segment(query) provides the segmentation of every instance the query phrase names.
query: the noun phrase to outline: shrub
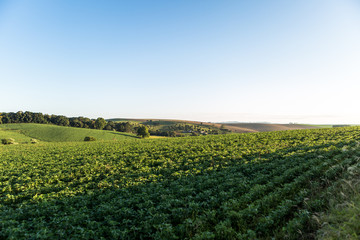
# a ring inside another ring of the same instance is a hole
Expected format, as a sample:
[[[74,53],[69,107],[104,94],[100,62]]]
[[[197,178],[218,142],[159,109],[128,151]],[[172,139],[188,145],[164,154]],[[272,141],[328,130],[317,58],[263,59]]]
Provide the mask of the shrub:
[[[84,141],[96,141],[96,138],[92,136],[86,136],[84,139]]]
[[[3,139],[1,140],[2,144],[6,145],[15,144],[16,143],[14,139],[13,138],[9,138],[7,139]]]
[[[137,135],[141,137],[142,138],[146,138],[150,136],[149,129],[145,126],[140,126],[137,130]]]
[[[32,139],[29,141],[33,144],[37,144],[38,142],[38,140],[36,139]]]

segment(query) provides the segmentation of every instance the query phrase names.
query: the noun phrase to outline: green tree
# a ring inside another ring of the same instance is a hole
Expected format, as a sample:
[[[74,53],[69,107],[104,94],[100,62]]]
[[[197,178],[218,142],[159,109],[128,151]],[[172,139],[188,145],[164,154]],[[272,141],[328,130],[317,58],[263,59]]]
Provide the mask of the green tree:
[[[96,129],[100,129],[101,130],[105,127],[106,123],[105,119],[99,117],[99,118],[96,119],[95,123],[95,127]]]
[[[124,132],[131,133],[132,131],[132,127],[130,123],[131,122],[126,122],[124,125]]]
[[[52,117],[52,122],[57,125],[64,126],[69,126],[70,123],[68,118],[64,116],[59,115],[61,116],[52,115],[55,117]]]
[[[137,135],[141,137],[142,138],[146,138],[150,136],[149,129],[145,126],[142,126],[138,127],[137,131]]]
[[[107,122],[106,126],[103,128],[106,130],[111,130],[115,129],[115,122],[111,121],[110,121],[108,122]]]
[[[169,131],[168,134],[169,137],[175,137],[176,136],[176,132],[174,131]]]

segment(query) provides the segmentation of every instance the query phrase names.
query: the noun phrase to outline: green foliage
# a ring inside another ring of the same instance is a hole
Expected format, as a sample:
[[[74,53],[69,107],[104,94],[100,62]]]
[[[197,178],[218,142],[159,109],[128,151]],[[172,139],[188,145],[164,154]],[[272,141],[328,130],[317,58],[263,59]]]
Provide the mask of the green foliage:
[[[60,142],[79,141],[83,141],[86,136],[92,136],[99,140],[123,140],[129,138],[135,138],[136,136],[132,134],[116,132],[105,131],[103,130],[85,129],[69,127],[65,127],[53,125],[43,124],[33,124],[27,123],[25,124],[4,124],[0,125],[0,133],[0,137],[3,136],[2,134],[10,131],[14,133],[11,137],[18,138],[19,133],[15,134],[16,131],[20,131],[22,137],[27,138],[22,142],[29,142],[31,138],[35,138],[42,141],[51,142]],[[7,136],[4,134],[4,138]],[[1,131],[2,130],[7,130],[5,131]]]
[[[101,130],[105,127],[106,123],[105,119],[99,117],[99,118],[96,119],[95,124],[95,128]]]
[[[221,129],[213,125],[205,125],[194,122],[195,123],[189,123],[182,121],[167,121],[159,120],[155,121],[149,120],[141,123],[149,127],[149,131],[151,135],[162,136],[176,137],[185,136],[194,136],[193,133],[197,135],[217,134],[221,134],[231,132],[226,129]]]
[[[84,141],[96,141],[96,138],[92,136],[86,136],[84,139]]]
[[[301,239],[307,231],[312,214],[326,207],[323,192],[351,166],[359,163],[360,153],[357,143],[360,138],[360,127],[247,134],[235,134],[211,136],[138,140],[125,140],[120,144],[116,142],[98,142],[45,143],[34,145],[2,146],[0,153],[0,217],[1,221],[0,239],[65,239],[70,236],[74,239]]]
[[[141,137],[142,138],[148,138],[150,136],[149,129],[145,126],[142,126],[138,127],[137,131],[137,135]]]
[[[8,139],[1,139],[2,144],[6,145],[15,144],[15,142],[16,144],[15,139],[11,138],[6,138]]]
[[[27,143],[31,140],[31,138],[22,134],[20,130],[9,130],[3,127],[6,125],[0,125],[0,139],[6,139],[11,138],[16,139],[16,142],[20,144]]]
[[[191,135],[193,136],[197,136],[200,135],[196,132],[192,132]]]
[[[347,176],[336,183],[333,188],[326,192],[326,198],[329,203],[329,207],[326,211],[322,213],[316,218],[318,224],[321,228],[317,232],[317,239],[360,239],[360,223],[359,219],[360,213],[360,163],[347,168]]]
[[[137,124],[132,124],[129,122],[118,122],[117,124],[116,122],[114,127],[116,131],[123,132],[131,133]]]
[[[30,140],[30,141],[32,144],[36,144],[40,142],[38,140],[33,138],[33,139]]]
[[[56,116],[53,121],[54,123],[55,124],[61,126],[69,126],[70,122],[68,118],[64,116]]]

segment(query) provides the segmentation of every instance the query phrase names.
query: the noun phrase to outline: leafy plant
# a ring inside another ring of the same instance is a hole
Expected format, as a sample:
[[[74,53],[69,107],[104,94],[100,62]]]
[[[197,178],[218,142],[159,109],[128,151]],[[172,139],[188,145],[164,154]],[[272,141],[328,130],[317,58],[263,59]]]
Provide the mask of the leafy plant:
[[[92,136],[86,136],[84,139],[84,141],[96,141],[96,138]]]
[[[232,134],[212,136],[136,140],[125,140],[121,142],[105,141],[88,144],[81,142],[55,143],[43,143],[37,146],[26,144],[13,147],[0,147],[0,216],[1,222],[0,239],[35,239],[40,237],[46,239],[65,239],[69,236],[75,239],[270,239],[298,239],[305,238],[313,214],[327,207],[325,193],[344,172],[359,163],[360,151],[357,143],[360,139],[359,127],[246,134]]]

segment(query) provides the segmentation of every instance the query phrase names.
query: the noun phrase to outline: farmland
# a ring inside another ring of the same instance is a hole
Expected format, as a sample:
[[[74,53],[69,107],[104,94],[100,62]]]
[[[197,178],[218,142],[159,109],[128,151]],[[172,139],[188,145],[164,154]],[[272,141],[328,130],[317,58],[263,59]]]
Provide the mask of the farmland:
[[[43,141],[50,142],[64,142],[83,141],[85,136],[92,136],[99,140],[122,140],[128,138],[133,138],[136,136],[132,134],[91,129],[85,129],[70,127],[59,126],[47,124],[21,123],[15,123],[13,124],[0,124],[0,137],[6,138],[5,133],[10,134],[17,140],[18,138],[26,140],[26,139],[33,138]]]
[[[281,124],[261,123],[224,123],[224,127],[225,126],[229,129],[234,132],[240,133],[247,132],[260,132],[279,131],[290,130],[311,129],[322,128],[327,127],[331,127],[331,125],[327,126],[323,125],[314,125],[292,124]]]
[[[315,228],[311,223],[312,214],[327,207],[326,195],[335,180],[343,175],[348,168],[359,163],[359,154],[360,127],[288,131],[274,132],[141,140],[129,138],[120,141],[44,143],[36,145],[22,145],[0,146],[0,239],[100,239],[258,239],[278,238],[299,239]]]
[[[116,118],[114,119],[109,119],[109,121],[126,122],[128,121],[132,123],[143,124],[149,126],[153,130],[158,130],[167,131],[179,125],[185,125],[201,127],[205,131],[214,130],[218,130],[224,127],[230,131],[236,133],[250,133],[259,132],[278,131],[291,130],[308,129],[327,128],[331,128],[333,125],[316,125],[294,124],[283,124],[261,123],[219,123],[203,122],[182,120],[148,119],[132,119]]]

